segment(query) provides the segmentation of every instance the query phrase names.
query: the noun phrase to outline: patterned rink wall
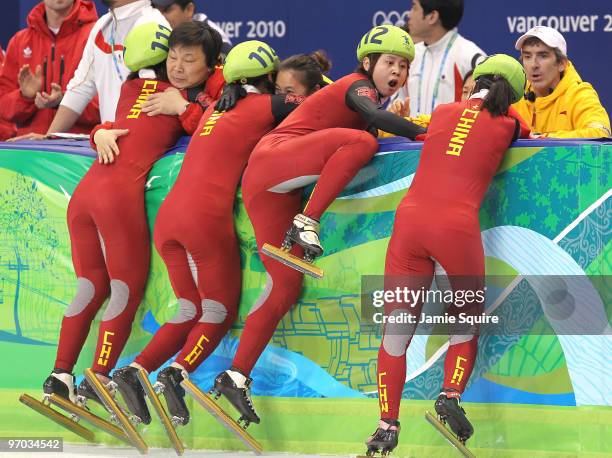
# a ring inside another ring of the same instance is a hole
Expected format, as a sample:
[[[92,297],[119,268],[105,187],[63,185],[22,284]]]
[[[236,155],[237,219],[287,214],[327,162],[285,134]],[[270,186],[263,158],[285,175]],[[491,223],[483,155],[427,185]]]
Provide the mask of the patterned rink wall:
[[[612,390],[608,387],[612,374],[611,294],[612,244],[612,143],[588,141],[519,141],[510,149],[482,205],[480,219],[487,264],[487,308],[494,308],[505,324],[500,331],[481,336],[478,360],[463,401],[477,428],[471,446],[485,456],[548,456],[605,455],[612,453]],[[395,208],[409,187],[418,162],[421,144],[381,139],[381,150],[334,202],[322,220],[322,239],[327,254],[317,263],[326,271],[323,280],[308,279],[301,299],[283,321],[253,372],[253,391],[264,415],[262,424],[250,428],[268,449],[298,452],[357,453],[376,420],[376,358],[381,334],[361,311],[361,276],[382,274],[386,248],[392,228]],[[36,394],[51,369],[62,315],[72,298],[75,286],[65,214],[70,195],[94,158],[86,143],[53,141],[44,143],[0,144],[0,355],[16,370],[6,370],[0,381],[0,405],[5,412],[17,406],[16,395],[23,390]],[[402,411],[404,429],[398,454],[419,452],[416,456],[452,456],[452,452],[420,419],[425,408],[430,409],[441,385],[447,336],[422,332],[415,336],[407,356],[408,366]],[[214,375],[230,365],[248,309],[263,289],[265,273],[255,246],[252,230],[239,196],[234,210],[244,273],[239,319],[230,334],[192,377],[204,389],[209,389]],[[145,297],[138,313],[129,343],[118,364],[128,364],[161,324],[172,317],[177,306],[162,261],[155,252]],[[155,164],[147,182],[146,199],[149,222],[152,227],[157,209],[173,184],[182,163],[184,141]],[[200,412],[182,434],[189,447],[240,449],[240,445]],[[59,433],[44,420],[20,407],[1,422],[0,435],[36,435],[37,431]],[[78,373],[91,364],[97,332],[91,332],[76,369]],[[161,430],[153,426],[147,433],[152,444],[165,445]],[[564,297],[552,297],[562,281]],[[100,441],[115,443],[102,435]]]

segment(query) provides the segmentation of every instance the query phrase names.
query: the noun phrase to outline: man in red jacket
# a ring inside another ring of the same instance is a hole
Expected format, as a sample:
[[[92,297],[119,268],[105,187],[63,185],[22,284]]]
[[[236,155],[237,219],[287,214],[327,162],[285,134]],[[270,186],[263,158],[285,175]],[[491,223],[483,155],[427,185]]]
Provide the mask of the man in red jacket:
[[[0,118],[0,141],[3,141],[14,136],[16,132],[16,126],[12,123],[7,122]],[[4,52],[0,46],[0,72],[4,62],[5,56]]]
[[[46,133],[64,93],[67,83],[71,79],[79,61],[90,31],[98,17],[94,3],[88,0],[45,0],[33,8],[27,19],[28,27],[18,32],[9,42],[5,61],[0,76],[0,116],[3,120],[16,123],[18,135],[31,132]],[[100,121],[97,98],[93,100],[88,106],[72,129],[72,132],[87,133]]]

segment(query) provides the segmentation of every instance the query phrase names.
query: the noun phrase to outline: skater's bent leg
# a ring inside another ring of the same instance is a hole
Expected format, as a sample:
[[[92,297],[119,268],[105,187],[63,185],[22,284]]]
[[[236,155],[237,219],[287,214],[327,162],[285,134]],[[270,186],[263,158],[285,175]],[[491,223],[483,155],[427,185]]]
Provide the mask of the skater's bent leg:
[[[198,287],[202,303],[202,316],[189,333],[182,351],[175,360],[189,373],[193,372],[215,349],[229,330],[236,319],[241,288],[241,269],[238,242],[233,231],[233,220],[228,227],[216,229],[221,233],[216,233],[214,228],[208,231],[209,243],[204,243],[192,249],[193,258],[198,272]]]
[[[200,304],[201,300],[190,266],[189,253],[176,240],[159,241],[156,232],[156,243],[158,251],[167,267],[170,280],[175,294],[178,299],[178,309],[175,315],[160,328],[140,354],[136,357],[134,362],[149,372],[156,370],[183,347],[190,331],[200,318],[202,313]]]
[[[55,369],[71,372],[76,362],[87,337],[92,322],[109,293],[109,279],[104,258],[103,251],[96,227],[90,217],[84,215],[69,219],[73,262],[77,279],[77,291],[66,311],[62,321],[55,364]]]
[[[385,303],[385,317],[395,318],[384,324],[383,336],[378,356],[377,380],[378,386],[380,414],[383,421],[397,420],[399,416],[399,411],[406,373],[406,351],[414,333],[423,304],[422,300],[409,303],[403,302],[404,296]],[[432,260],[413,248],[411,242],[415,235],[409,230],[404,230],[402,213],[398,212],[394,229],[387,252],[385,271],[385,291],[394,291],[398,288],[419,291],[429,289],[433,278],[434,264]],[[411,317],[411,322],[394,322],[396,317],[400,316]]]
[[[135,222],[134,234],[126,229],[127,233],[117,234],[102,230],[101,234],[105,242],[108,269],[111,280],[111,295],[100,324],[97,345],[92,368],[95,373],[105,376],[113,369],[130,335],[134,318],[143,296],[149,268],[150,256],[150,247],[146,228],[137,227]],[[142,214],[142,226],[146,222]]]
[[[349,129],[336,128],[317,132],[319,138],[325,138],[324,141],[306,149],[309,155],[320,155],[325,161],[316,185],[304,210],[303,214],[315,220],[319,221],[325,211],[357,174],[361,168],[367,164],[377,152],[379,147],[377,140],[368,132]],[[314,169],[306,169],[305,175],[314,174]]]
[[[448,313],[454,316],[461,314],[465,316],[477,317],[484,310],[484,255],[479,228],[475,226],[472,231],[459,235],[455,234],[452,243],[443,244],[437,258],[448,276],[453,291],[455,295],[455,303],[449,308]],[[450,390],[460,394],[464,392],[477,358],[479,326],[462,320],[458,320],[448,328],[450,332],[449,346],[444,365],[444,380],[443,391]]]
[[[279,247],[283,239],[285,231],[290,225],[295,214],[299,212],[301,204],[301,192],[292,192],[280,194],[264,192],[249,200],[247,206],[247,210],[252,221],[261,258],[267,272],[267,281],[263,292],[251,308],[242,333],[239,346],[233,362],[233,367],[239,370],[245,377],[249,375],[257,360],[270,340],[279,322],[297,300],[301,291],[303,280],[303,274],[278,262],[261,253],[261,248],[265,242]],[[301,257],[301,250],[298,246],[294,246],[293,253]]]

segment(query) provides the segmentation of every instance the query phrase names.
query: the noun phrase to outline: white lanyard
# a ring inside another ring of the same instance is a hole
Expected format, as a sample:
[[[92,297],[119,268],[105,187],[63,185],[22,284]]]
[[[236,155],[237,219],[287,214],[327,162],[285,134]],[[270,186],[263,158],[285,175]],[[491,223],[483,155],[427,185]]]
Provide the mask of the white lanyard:
[[[110,39],[111,49],[111,53],[117,75],[122,83],[124,79],[122,72],[120,68],[119,63],[115,54],[115,37],[117,30],[117,20],[113,12],[112,14],[111,23],[111,35]]]
[[[430,113],[434,111],[435,105],[436,99],[437,99],[442,75],[449,52],[455,41],[457,38],[459,32],[455,31],[451,38],[450,38],[445,50],[444,54],[442,58],[434,88],[432,99],[431,109]],[[423,53],[423,57],[421,62],[420,71],[418,93],[418,114],[424,113],[421,111],[422,89],[422,83],[424,75],[424,69],[425,59],[426,53]]]

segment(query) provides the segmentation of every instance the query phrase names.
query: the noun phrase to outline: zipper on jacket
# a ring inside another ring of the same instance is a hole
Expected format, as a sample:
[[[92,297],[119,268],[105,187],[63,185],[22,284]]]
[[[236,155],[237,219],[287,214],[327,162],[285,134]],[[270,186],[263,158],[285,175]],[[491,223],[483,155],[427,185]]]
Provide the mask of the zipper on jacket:
[[[55,42],[55,38],[54,36],[54,40],[51,46],[51,64],[50,66],[51,70],[51,74],[49,80],[49,84],[53,83],[54,82],[55,64],[55,46],[56,48]],[[52,91],[50,85],[48,92],[45,85],[45,91],[49,93],[49,95]]]

